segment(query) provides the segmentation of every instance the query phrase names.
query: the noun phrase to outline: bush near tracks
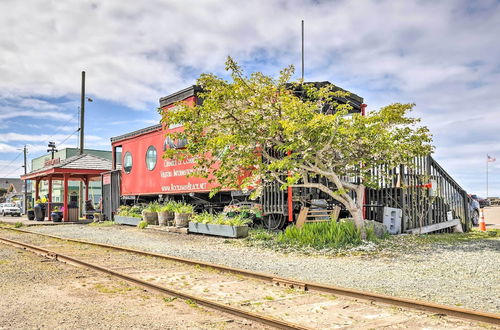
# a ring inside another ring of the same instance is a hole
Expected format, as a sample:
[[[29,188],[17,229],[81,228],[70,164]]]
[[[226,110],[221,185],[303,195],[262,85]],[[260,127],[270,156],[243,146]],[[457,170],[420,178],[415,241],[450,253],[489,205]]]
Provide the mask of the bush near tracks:
[[[287,227],[285,231],[281,233],[277,236],[277,243],[284,244],[300,247],[312,247],[316,249],[335,248],[358,245],[362,243],[361,232],[352,221],[344,221],[338,222],[334,220],[333,221],[305,224],[301,229],[294,226]],[[374,233],[373,227],[366,227],[366,241],[376,241],[377,239]]]

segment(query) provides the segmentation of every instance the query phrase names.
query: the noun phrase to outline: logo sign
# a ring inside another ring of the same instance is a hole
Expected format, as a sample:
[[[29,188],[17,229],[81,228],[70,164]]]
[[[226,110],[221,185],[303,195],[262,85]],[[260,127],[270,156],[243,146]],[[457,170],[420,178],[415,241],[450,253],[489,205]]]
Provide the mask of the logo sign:
[[[44,167],[55,165],[60,163],[60,158],[56,158],[54,159],[45,159],[44,163]]]

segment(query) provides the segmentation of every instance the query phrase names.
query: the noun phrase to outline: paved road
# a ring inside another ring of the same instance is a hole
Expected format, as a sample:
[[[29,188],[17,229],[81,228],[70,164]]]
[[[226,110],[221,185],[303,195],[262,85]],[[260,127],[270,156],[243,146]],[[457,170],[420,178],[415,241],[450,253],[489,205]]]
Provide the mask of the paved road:
[[[490,207],[485,207],[484,210],[485,220],[487,228],[496,228],[500,229],[500,206],[494,206]]]

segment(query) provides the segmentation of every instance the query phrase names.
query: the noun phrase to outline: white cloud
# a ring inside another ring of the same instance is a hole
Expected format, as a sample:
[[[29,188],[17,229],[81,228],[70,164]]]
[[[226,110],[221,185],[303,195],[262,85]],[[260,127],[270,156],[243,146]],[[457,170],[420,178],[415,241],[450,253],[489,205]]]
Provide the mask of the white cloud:
[[[500,146],[487,141],[499,141],[500,107],[500,47],[496,30],[500,25],[500,4],[496,1],[297,1],[195,1],[191,0],[134,2],[112,1],[101,2],[81,1],[0,1],[0,77],[0,121],[22,116],[76,122],[73,112],[78,104],[54,104],[45,98],[79,99],[81,70],[87,70],[87,93],[93,97],[138,109],[149,109],[157,105],[158,98],[192,84],[201,72],[211,71],[222,74],[225,57],[231,54],[247,68],[275,74],[282,66],[300,63],[300,20],[305,19],[306,80],[329,80],[362,96],[371,109],[396,101],[417,103],[415,114],[422,117],[434,134],[438,159],[458,173],[456,179],[471,177],[479,164],[459,162],[465,158],[472,159],[487,152],[500,156]],[[120,117],[108,122],[117,125],[126,120]],[[481,189],[481,185],[472,183],[472,189]],[[3,100],[19,100],[14,104]]]

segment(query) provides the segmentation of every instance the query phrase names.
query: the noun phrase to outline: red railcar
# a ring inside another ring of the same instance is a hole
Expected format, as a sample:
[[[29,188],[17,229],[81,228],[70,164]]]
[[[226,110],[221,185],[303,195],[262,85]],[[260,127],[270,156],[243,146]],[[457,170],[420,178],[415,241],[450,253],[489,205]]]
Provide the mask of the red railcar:
[[[216,185],[209,183],[206,179],[186,176],[193,171],[193,161],[190,159],[180,162],[169,159],[163,159],[162,155],[167,148],[180,148],[185,145],[185,141],[172,141],[164,136],[166,132],[182,129],[181,127],[164,127],[160,124],[111,138],[113,157],[113,171],[103,176],[103,182],[108,184],[108,188],[103,187],[104,202],[108,207],[108,218],[124,200],[147,201],[172,199],[185,201],[195,204],[198,208],[213,209],[220,209],[225,205],[237,201],[244,201],[247,195],[239,191],[223,190],[212,198],[208,197],[210,191]],[[292,201],[292,190],[284,191],[280,189],[277,184],[269,184],[260,201],[263,205],[265,213],[269,218],[271,228],[284,223],[286,219],[292,221],[294,212],[300,204]],[[200,100],[197,95],[200,90],[196,85],[185,89],[160,99],[160,107],[166,111],[180,101],[190,104],[199,104]],[[353,106],[353,112],[361,112],[364,107],[362,98],[351,93],[347,101]],[[306,194],[308,199],[319,199],[324,197],[320,191],[309,190],[293,192],[300,196]]]

